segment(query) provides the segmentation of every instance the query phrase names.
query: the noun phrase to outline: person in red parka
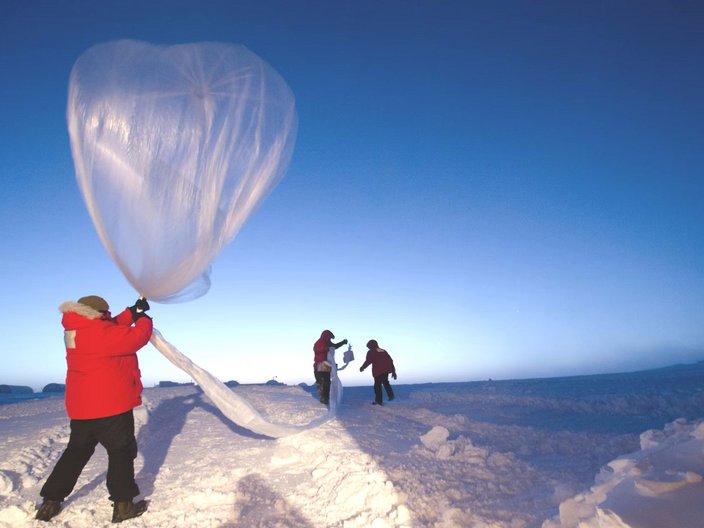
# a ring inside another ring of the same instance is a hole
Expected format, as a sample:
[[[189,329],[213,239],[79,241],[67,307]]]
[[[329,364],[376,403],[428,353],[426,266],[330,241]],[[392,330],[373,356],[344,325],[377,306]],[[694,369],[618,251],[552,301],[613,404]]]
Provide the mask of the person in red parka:
[[[397,376],[393,360],[386,350],[379,347],[376,340],[369,340],[367,344],[368,350],[365,361],[360,368],[360,372],[363,372],[367,366],[372,365],[372,373],[374,380],[374,388],[375,400],[373,404],[378,405],[382,405],[382,385],[386,391],[389,402],[394,399],[394,393],[392,388],[388,379],[390,373],[395,381]]]
[[[133,408],[141,405],[142,382],[136,352],[147,344],[152,334],[153,322],[145,312],[150,309],[148,302],[142,298],[113,318],[110,313],[108,303],[99,296],[91,295],[74,302],[64,302],[59,308],[62,316],[67,366],[65,404],[70,423],[70,435],[67,447],[39,493],[44,499],[34,518],[46,522],[61,512],[61,503],[72,491],[79,476],[99,443],[106,449],[108,455],[107,484],[110,500],[114,502],[112,522],[120,522],[143,514],[147,508],[147,501],[132,502],[140,493],[134,478],[134,460],[137,455],[137,445],[134,432]]]
[[[344,339],[338,343],[331,342],[335,337],[333,333],[329,330],[324,330],[321,334],[320,338],[316,341],[313,347],[314,353],[314,374],[320,402],[327,405],[329,400],[331,381],[331,369],[332,365],[327,361],[329,348],[333,347],[336,349],[348,343],[347,339]]]

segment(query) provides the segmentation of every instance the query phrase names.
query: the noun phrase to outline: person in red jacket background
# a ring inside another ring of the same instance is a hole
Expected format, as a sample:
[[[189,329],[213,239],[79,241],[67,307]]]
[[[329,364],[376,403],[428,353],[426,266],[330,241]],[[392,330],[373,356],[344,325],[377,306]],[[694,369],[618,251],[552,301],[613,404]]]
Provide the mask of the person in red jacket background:
[[[360,368],[360,372],[364,371],[367,366],[372,365],[372,373],[374,380],[374,386],[375,400],[373,403],[377,405],[382,405],[382,385],[386,391],[389,402],[394,399],[394,393],[392,388],[388,379],[390,373],[395,381],[397,378],[395,367],[392,359],[386,350],[379,347],[376,340],[369,340],[367,344],[368,350],[365,361]]]
[[[333,333],[329,330],[324,330],[321,334],[320,338],[315,342],[313,347],[314,353],[314,374],[320,402],[327,405],[329,400],[331,381],[331,366],[327,360],[329,348],[333,347],[336,349],[348,343],[347,339],[344,339],[338,343],[331,342],[335,337]]]
[[[91,295],[74,302],[64,302],[59,308],[62,316],[67,366],[65,404],[70,423],[70,435],[68,444],[40,492],[43,501],[34,518],[46,522],[61,512],[61,503],[72,491],[79,476],[99,443],[106,449],[108,456],[107,483],[110,499],[114,502],[112,522],[120,522],[143,514],[147,508],[147,501],[132,502],[140,492],[134,478],[134,460],[137,455],[137,446],[134,430],[133,408],[141,405],[142,382],[136,352],[148,343],[154,327],[151,318],[145,313],[150,306],[144,297],[112,319],[108,303],[99,296]]]

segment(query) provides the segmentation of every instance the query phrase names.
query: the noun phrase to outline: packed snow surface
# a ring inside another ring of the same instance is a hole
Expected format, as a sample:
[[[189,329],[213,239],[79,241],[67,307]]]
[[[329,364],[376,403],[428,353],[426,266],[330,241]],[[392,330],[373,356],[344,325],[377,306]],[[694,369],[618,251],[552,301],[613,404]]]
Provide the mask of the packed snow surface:
[[[704,363],[636,373],[532,380],[413,385],[394,385],[397,399],[381,407],[372,405],[372,387],[346,387],[335,417],[325,420],[329,411],[317,401],[312,387],[241,385],[232,389],[269,422],[298,426],[320,420],[321,425],[277,439],[253,433],[228,419],[197,385],[144,390],[145,404],[136,410],[140,453],[136,461],[137,482],[150,507],[144,516],[126,522],[126,526],[161,527],[280,527],[285,528],[362,527],[498,527],[589,528],[593,527],[700,528],[704,512]],[[61,397],[0,405],[0,527],[41,526],[33,518],[40,488],[67,443],[69,430]],[[52,526],[79,528],[111,525],[111,509],[105,486],[106,454],[99,446]]]

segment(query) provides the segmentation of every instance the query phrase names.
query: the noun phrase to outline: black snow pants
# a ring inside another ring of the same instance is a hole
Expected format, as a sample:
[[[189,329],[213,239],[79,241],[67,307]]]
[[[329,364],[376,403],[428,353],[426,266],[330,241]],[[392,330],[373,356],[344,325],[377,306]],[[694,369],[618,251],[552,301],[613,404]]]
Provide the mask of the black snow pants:
[[[50,500],[63,501],[72,491],[83,469],[93,454],[99,442],[106,450],[108,455],[107,486],[112,501],[130,501],[140,493],[134,478],[134,460],[137,455],[137,445],[134,433],[134,421],[133,410],[121,414],[104,418],[70,421],[70,435],[68,445],[39,493],[44,498]]]
[[[390,373],[386,373],[378,376],[374,378],[374,385],[375,403],[381,406],[383,398],[382,391],[382,385],[387,393],[388,400],[390,401],[394,399],[394,393],[392,388],[388,379]]]
[[[329,398],[331,382],[331,373],[328,371],[314,371],[319,399],[320,403],[329,404]]]

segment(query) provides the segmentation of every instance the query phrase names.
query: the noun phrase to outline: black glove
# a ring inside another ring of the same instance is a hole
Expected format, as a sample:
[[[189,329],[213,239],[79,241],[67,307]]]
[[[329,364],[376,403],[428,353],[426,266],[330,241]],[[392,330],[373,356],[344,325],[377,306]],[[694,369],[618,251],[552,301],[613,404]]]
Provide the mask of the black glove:
[[[348,343],[348,341],[349,340],[345,339],[341,342],[342,345],[343,343],[343,345]]]
[[[364,368],[360,367],[359,371],[360,369],[360,372],[362,372],[364,371]]]
[[[135,305],[138,311],[143,311],[145,312],[149,310],[150,306],[148,302],[145,297],[141,297],[136,301]]]
[[[131,311],[133,319],[136,322],[139,318],[144,317],[149,317],[145,312],[150,309],[149,304],[145,298],[141,297],[136,302],[133,306],[129,307],[130,312]]]
[[[392,376],[395,381],[397,378],[397,377],[396,373],[392,373]]]

